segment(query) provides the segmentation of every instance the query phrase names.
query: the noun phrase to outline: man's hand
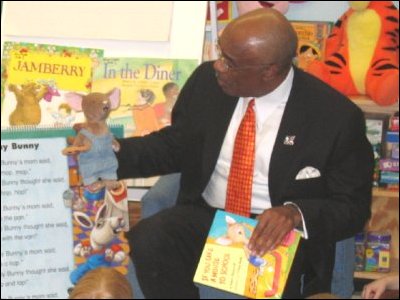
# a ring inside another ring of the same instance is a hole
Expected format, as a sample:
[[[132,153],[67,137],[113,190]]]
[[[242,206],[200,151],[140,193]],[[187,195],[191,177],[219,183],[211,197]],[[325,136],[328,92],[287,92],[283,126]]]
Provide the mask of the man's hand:
[[[83,145],[85,146],[72,146],[66,147],[66,148],[62,150],[62,154],[65,155],[71,155],[78,154],[82,152],[87,152],[90,148],[90,147]]]
[[[277,247],[290,230],[301,224],[302,220],[300,212],[294,205],[288,204],[288,205],[276,207],[265,210],[262,214],[258,216],[258,223],[250,239],[248,247],[251,251],[253,255],[263,256],[267,252]]]

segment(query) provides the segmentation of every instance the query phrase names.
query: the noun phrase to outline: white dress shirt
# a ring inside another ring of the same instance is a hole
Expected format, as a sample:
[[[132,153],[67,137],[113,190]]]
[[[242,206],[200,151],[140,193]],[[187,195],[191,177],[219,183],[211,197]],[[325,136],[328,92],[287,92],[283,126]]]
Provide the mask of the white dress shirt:
[[[286,78],[275,90],[268,94],[255,99],[255,103],[254,107],[256,118],[256,151],[253,180],[251,207],[251,213],[260,214],[265,210],[272,207],[269,190],[268,179],[269,169],[271,156],[286,104],[293,84],[294,71],[292,67]],[[210,206],[222,209],[226,208],[225,207],[227,186],[235,139],[237,131],[247,109],[248,104],[252,98],[240,98],[231,119],[215,168],[209,181],[202,195],[205,200]],[[303,237],[307,239],[308,236],[303,215],[301,211],[295,203],[287,202],[283,204],[294,204],[302,215]]]
[[[256,147],[251,206],[251,213],[259,214],[271,207],[271,203],[268,184],[268,175],[271,156],[273,148],[286,104],[292,87],[294,70],[292,68],[286,78],[275,90],[268,94],[255,99],[255,104],[254,108],[256,117]],[[210,180],[203,193],[203,197],[210,206],[224,209],[225,205],[228,179],[236,134],[249,102],[252,98],[240,98],[234,112],[228,129],[214,170]]]

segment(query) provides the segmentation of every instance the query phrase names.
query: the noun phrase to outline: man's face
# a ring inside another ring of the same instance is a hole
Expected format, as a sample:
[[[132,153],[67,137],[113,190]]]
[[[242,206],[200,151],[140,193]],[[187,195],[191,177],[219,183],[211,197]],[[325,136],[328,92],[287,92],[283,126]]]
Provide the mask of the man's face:
[[[263,70],[270,64],[263,63],[258,59],[255,51],[253,51],[248,47],[242,45],[236,46],[234,42],[222,35],[218,45],[218,58],[214,64],[218,83],[226,94],[239,97],[255,97],[263,95],[264,86],[263,77],[262,79]]]

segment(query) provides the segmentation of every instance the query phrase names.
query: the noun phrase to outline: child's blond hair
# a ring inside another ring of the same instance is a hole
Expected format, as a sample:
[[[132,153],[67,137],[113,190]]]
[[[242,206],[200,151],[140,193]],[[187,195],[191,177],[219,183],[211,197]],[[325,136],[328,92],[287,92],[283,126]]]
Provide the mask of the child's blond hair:
[[[132,289],[126,277],[119,272],[112,268],[99,267],[89,272],[80,279],[70,294],[70,299],[132,299],[133,297]]]

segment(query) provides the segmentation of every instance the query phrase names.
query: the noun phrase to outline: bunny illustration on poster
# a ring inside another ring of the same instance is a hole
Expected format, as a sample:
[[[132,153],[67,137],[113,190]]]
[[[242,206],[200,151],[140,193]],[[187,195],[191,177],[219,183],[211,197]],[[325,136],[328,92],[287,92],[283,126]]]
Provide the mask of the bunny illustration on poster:
[[[118,195],[113,191],[106,191],[104,203],[97,211],[94,222],[92,220],[89,215],[81,211],[74,211],[73,216],[76,223],[84,230],[91,230],[89,240],[83,240],[78,242],[74,248],[74,255],[80,257],[86,258],[85,262],[77,267],[70,275],[71,282],[74,284],[84,275],[90,270],[100,267],[108,267],[122,262],[127,256],[118,242],[118,235],[123,231],[127,231],[129,228],[127,216],[128,215],[127,208],[126,197],[120,201]],[[126,190],[123,185],[120,190]]]

